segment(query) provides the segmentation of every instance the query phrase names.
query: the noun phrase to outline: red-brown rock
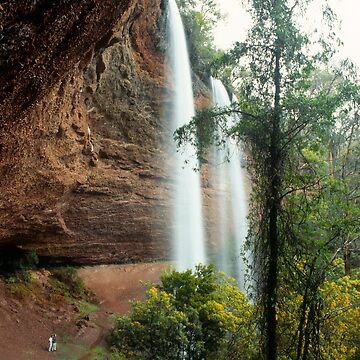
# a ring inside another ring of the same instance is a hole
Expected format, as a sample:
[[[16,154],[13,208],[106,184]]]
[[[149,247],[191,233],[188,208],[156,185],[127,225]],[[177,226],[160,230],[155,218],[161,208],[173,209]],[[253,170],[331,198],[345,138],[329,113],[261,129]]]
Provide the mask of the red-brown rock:
[[[172,183],[162,168],[167,160],[160,146],[166,126],[160,116],[164,84],[163,57],[153,41],[161,11],[160,1],[152,0],[83,0],[75,2],[62,0],[40,1],[8,1],[2,4],[4,15],[1,26],[5,35],[5,48],[1,50],[0,111],[0,246],[12,245],[35,250],[37,254],[51,259],[87,263],[126,262],[166,258],[168,254],[168,198]]]

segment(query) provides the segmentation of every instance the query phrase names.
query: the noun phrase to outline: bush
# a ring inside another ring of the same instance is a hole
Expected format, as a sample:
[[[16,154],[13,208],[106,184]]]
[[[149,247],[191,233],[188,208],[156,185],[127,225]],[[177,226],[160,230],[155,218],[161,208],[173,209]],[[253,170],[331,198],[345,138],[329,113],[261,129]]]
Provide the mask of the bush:
[[[231,280],[221,275],[215,275],[213,266],[198,266],[194,272],[190,270],[183,272],[170,271],[161,277],[161,284],[150,288],[147,292],[147,298],[145,302],[138,301],[133,303],[133,312],[129,315],[115,317],[116,325],[110,336],[110,343],[124,356],[129,359],[220,359],[228,357],[234,353],[234,349],[242,349],[241,359],[249,359],[256,344],[256,336],[254,323],[252,319],[252,306],[246,303],[244,296]]]
[[[5,282],[7,287],[13,295],[20,299],[24,299],[30,296],[36,285],[32,280],[31,274],[29,270],[21,270],[10,274],[9,273],[5,279]]]
[[[128,360],[129,358],[125,356],[125,355],[121,353],[114,347],[113,346],[110,358],[112,360]]]
[[[12,294],[22,299],[27,297],[31,291],[30,281],[33,279],[29,270],[37,267],[39,259],[36,253],[31,250],[25,250],[15,247],[9,247],[2,250],[0,265],[0,269],[4,276],[6,285],[10,290]]]
[[[51,276],[58,281],[65,285],[67,289],[71,296],[78,298],[90,295],[89,291],[86,289],[83,281],[78,275],[75,268],[68,266],[66,267],[62,267],[54,269]]]
[[[89,315],[92,313],[97,311],[98,310],[98,306],[94,304],[86,302],[87,301],[78,301],[77,304],[78,314],[76,317],[76,321],[77,325],[80,325],[86,322],[87,321],[89,321]]]

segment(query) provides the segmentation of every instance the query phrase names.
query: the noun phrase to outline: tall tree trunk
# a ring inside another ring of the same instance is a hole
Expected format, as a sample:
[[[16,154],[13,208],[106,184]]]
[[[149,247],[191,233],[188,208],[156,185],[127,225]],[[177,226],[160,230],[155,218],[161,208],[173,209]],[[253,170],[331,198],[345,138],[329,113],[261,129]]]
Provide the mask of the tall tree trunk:
[[[277,325],[276,314],[277,294],[278,272],[278,255],[279,245],[278,236],[277,219],[278,213],[277,204],[275,199],[271,199],[269,219],[269,240],[270,254],[267,284],[268,285],[267,298],[266,302],[267,304],[266,308],[267,326],[267,360],[277,360]],[[276,182],[275,179],[272,188],[272,194],[276,195]]]
[[[268,240],[269,244],[269,263],[267,281],[266,308],[266,317],[267,347],[266,351],[268,360],[277,360],[277,321],[276,310],[277,298],[278,276],[279,243],[278,222],[278,214],[280,198],[279,194],[280,188],[280,146],[279,142],[280,138],[280,118],[281,114],[280,103],[280,82],[281,78],[280,69],[280,63],[281,51],[278,45],[275,50],[275,62],[274,81],[275,87],[274,108],[274,112],[272,120],[272,127],[270,151],[270,161],[269,178],[270,176],[269,230]]]
[[[355,117],[356,121],[352,125],[350,134],[342,165],[341,178],[346,189],[346,201],[348,205],[347,208],[346,219],[350,218],[349,207],[349,190],[348,185],[346,185],[346,167],[348,163],[349,159],[350,151],[353,140],[356,125],[359,120],[359,114],[356,110]],[[349,234],[346,229],[343,235],[343,253],[344,267],[345,275],[351,275],[351,267],[350,260],[351,254],[349,244]],[[354,103],[354,108],[357,105]]]

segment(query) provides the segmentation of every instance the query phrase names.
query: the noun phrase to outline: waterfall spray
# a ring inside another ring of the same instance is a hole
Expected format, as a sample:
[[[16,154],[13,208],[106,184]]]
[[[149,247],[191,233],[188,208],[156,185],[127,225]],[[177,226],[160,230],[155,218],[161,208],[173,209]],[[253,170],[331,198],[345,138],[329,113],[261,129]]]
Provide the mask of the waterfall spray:
[[[173,242],[175,266],[177,270],[183,270],[194,267],[198,263],[205,263],[204,229],[203,228],[200,173],[193,168],[198,168],[198,162],[196,158],[195,151],[190,145],[186,145],[180,152],[176,152],[174,143],[171,153],[174,158],[175,194],[173,216]],[[174,90],[172,99],[171,124],[172,131],[189,122],[194,115],[194,105],[190,67],[184,29],[175,0],[169,0],[169,16],[168,20],[169,44],[168,56],[171,69],[170,75]]]

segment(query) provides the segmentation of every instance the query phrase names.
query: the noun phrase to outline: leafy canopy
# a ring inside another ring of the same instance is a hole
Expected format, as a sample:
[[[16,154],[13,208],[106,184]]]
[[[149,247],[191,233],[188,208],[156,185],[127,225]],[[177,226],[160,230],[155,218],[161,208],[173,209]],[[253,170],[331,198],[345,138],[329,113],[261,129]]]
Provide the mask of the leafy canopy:
[[[218,21],[224,17],[220,10],[219,3],[214,0],[176,0],[182,17],[188,44],[190,60],[194,72],[204,78],[209,72],[209,64],[213,61],[216,56],[216,50],[214,45],[213,30]]]
[[[300,299],[297,310],[299,314],[297,327],[292,344],[296,359],[304,359],[319,352],[320,340],[320,321],[324,304],[321,294],[327,271],[342,251],[348,268],[350,247],[358,239],[356,181],[353,172],[357,170],[356,149],[358,142],[358,122],[359,88],[356,77],[349,76],[349,63],[337,69],[328,68],[327,64],[336,47],[336,35],[331,27],[327,38],[323,37],[314,48],[310,37],[295,19],[303,14],[310,1],[273,0],[269,1],[252,0],[247,2],[253,19],[253,25],[245,42],[236,44],[234,48],[214,61],[213,74],[231,75],[231,81],[239,101],[226,108],[207,109],[197,114],[191,123],[179,129],[175,135],[179,143],[189,142],[195,145],[201,158],[206,158],[207,145],[222,146],[229,136],[242,141],[248,152],[248,169],[251,176],[253,190],[250,207],[250,230],[248,241],[254,256],[254,277],[257,281],[256,298],[261,314],[261,328],[264,342],[263,354],[269,359],[277,359],[279,354],[285,356],[287,349],[279,345],[280,333],[278,328],[279,306],[283,287],[288,285],[284,274],[293,274],[291,288]],[[234,113],[243,115],[235,125],[228,122],[229,115]],[[331,22],[334,18],[332,11],[326,6],[324,16]],[[345,147],[339,144],[338,132],[347,138]],[[276,352],[278,347],[283,353]]]
[[[172,270],[163,274],[160,285],[151,287],[147,292],[147,298],[145,302],[133,302],[133,312],[129,315],[116,317],[116,326],[111,335],[111,343],[128,358],[155,359],[222,359],[229,356],[240,356],[244,359],[250,358],[256,348],[256,341],[255,322],[251,320],[254,308],[246,302],[245,297],[238,289],[234,281],[220,274],[216,276],[213,266],[206,266],[198,265],[194,272],[190,270],[179,272]]]

